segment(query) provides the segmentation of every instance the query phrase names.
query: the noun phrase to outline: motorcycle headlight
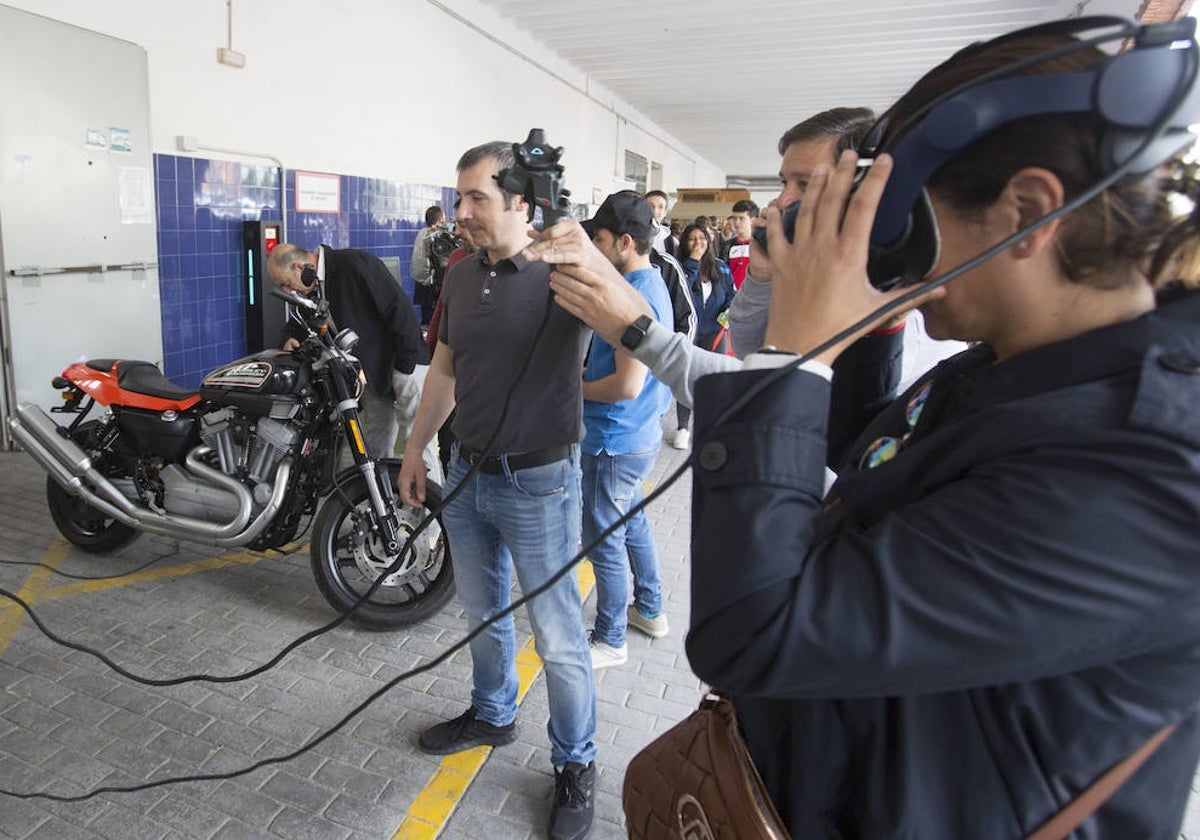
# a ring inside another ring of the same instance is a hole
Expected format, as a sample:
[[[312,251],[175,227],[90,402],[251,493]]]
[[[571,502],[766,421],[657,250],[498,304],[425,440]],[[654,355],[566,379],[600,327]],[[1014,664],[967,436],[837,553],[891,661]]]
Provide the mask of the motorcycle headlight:
[[[352,328],[344,328],[339,332],[335,338],[336,346],[344,352],[350,352],[359,341],[359,336]]]

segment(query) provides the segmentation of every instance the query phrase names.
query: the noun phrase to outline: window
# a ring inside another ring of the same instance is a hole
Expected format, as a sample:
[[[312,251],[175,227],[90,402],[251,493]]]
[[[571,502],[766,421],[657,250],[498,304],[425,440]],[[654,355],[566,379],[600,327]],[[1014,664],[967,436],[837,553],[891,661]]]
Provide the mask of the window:
[[[645,193],[647,189],[647,179],[649,172],[648,159],[627,150],[625,154],[625,179],[634,184],[634,189],[641,193]]]

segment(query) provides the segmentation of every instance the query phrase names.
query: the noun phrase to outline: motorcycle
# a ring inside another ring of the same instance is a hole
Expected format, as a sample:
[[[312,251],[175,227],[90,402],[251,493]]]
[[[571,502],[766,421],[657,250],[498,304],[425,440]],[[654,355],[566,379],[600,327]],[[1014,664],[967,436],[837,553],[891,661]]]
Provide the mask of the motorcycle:
[[[373,586],[375,590],[350,616],[366,628],[389,629],[422,621],[438,611],[454,594],[449,547],[439,519],[419,525],[441,506],[441,487],[428,482],[425,511],[401,505],[394,492],[400,459],[371,459],[365,450],[356,401],[366,383],[352,350],[359,338],[350,328],[337,331],[318,288],[314,298],[272,290],[291,304],[288,316],[303,326],[304,337],[294,350],[266,350],[211,371],[194,392],[174,385],[150,361],[95,359],[71,364],[51,385],[63,393],[63,403],[49,411],[77,416],[62,427],[37,405],[22,404],[10,422],[15,439],[48,473],[47,500],[54,523],[66,539],[85,552],[104,553],[123,547],[145,531],[221,547],[265,551],[284,547],[309,523],[311,567],[322,596],[339,612],[349,612]],[[338,471],[342,441],[347,443],[353,465]],[[96,403],[105,409],[99,418],[86,419]]]

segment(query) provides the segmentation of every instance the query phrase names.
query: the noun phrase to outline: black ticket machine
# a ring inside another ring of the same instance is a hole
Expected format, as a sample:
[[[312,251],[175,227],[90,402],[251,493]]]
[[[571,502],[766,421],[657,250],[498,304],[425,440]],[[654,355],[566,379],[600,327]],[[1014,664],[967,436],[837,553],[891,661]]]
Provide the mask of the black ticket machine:
[[[241,255],[246,325],[246,353],[253,353],[270,348],[279,348],[282,344],[286,314],[284,302],[268,294],[273,285],[267,270],[267,258],[272,249],[280,243],[282,224],[277,220],[250,220],[243,222],[243,233]]]

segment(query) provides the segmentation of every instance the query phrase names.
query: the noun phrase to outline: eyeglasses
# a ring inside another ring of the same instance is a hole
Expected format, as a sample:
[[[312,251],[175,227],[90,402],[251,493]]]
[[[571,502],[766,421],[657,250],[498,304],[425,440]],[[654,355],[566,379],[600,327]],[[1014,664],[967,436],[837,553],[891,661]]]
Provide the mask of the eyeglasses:
[[[933,384],[931,379],[909,399],[905,413],[905,419],[909,430],[900,437],[886,436],[876,439],[867,447],[859,461],[859,469],[863,471],[872,469],[893,459],[902,449],[909,439],[922,414]]]

